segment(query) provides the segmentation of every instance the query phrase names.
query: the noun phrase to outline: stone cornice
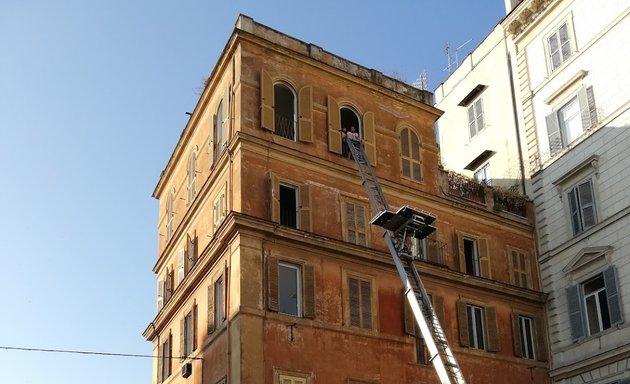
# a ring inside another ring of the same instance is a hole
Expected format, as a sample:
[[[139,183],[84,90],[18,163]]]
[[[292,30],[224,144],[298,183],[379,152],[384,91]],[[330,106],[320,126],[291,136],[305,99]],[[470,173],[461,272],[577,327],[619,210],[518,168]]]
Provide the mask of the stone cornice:
[[[506,31],[514,37],[518,37],[528,26],[532,25],[554,0],[522,0],[504,20],[502,23]]]

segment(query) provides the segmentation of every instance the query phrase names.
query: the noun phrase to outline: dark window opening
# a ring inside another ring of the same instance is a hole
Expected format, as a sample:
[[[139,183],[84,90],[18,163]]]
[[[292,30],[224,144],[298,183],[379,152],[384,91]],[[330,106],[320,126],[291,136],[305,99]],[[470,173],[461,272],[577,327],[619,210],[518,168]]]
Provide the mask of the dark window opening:
[[[340,116],[342,133],[342,157],[350,157],[350,151],[347,142],[344,140],[351,131],[354,126],[354,132],[358,135],[354,138],[358,140],[362,137],[361,132],[360,121],[358,115],[355,111],[351,109],[343,106],[340,110]]]
[[[465,238],[463,242],[464,244],[464,253],[465,257],[466,273],[478,276],[480,275],[479,268],[479,262],[477,246],[476,241],[472,239]]]
[[[275,134],[282,137],[292,140],[296,140],[296,105],[294,93],[287,85],[280,83],[274,85],[274,102],[275,124]]]
[[[285,185],[279,185],[280,195],[280,224],[288,227],[297,228],[298,224],[297,219],[298,202],[297,199],[297,188]]]

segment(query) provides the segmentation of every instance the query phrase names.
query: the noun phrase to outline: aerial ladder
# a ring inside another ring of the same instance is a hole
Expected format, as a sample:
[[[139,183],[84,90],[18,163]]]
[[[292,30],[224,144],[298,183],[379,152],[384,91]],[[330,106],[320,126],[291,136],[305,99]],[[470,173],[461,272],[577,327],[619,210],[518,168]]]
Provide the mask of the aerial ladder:
[[[350,153],[356,163],[373,210],[376,214],[370,223],[382,227],[383,235],[403,284],[404,293],[429,352],[430,360],[436,371],[441,384],[465,384],[464,377],[449,345],[444,332],[432,307],[430,299],[424,287],[414,263],[414,258],[408,245],[411,238],[424,239],[437,229],[431,224],[435,221],[435,217],[407,206],[403,206],[395,212],[391,211],[371,165],[360,141],[345,137]]]

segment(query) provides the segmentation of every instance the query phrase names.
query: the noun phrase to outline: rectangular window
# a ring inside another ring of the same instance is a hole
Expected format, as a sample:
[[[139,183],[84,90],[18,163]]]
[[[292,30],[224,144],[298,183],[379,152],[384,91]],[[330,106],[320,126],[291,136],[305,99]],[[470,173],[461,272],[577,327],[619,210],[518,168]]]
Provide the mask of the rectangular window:
[[[185,249],[181,249],[179,250],[178,251],[178,284],[180,284],[183,280],[185,276],[186,272],[185,265],[186,267],[186,254]]]
[[[349,324],[352,326],[367,329],[372,329],[372,285],[371,281],[349,276],[347,280],[348,290]]]
[[[486,184],[491,186],[492,184],[490,165],[489,163],[486,163],[474,173],[474,176],[477,181],[486,183]]]
[[[222,325],[225,319],[225,315],[224,310],[225,310],[224,299],[224,287],[223,276],[220,276],[214,284],[214,315],[215,323],[217,328]]]
[[[547,127],[550,152],[550,156],[557,154],[562,148],[566,147],[581,136],[588,129],[597,125],[598,119],[598,115],[592,87],[588,87],[582,86],[574,97],[559,108],[546,116],[546,123]]]
[[[174,290],[174,269],[172,265],[170,268],[167,268],[166,278],[165,282],[164,299],[164,304],[165,304],[169,301],[173,294]]]
[[[213,204],[213,233],[217,229],[224,219],[226,214],[225,193],[221,193],[215,200]]]
[[[532,289],[533,288],[529,255],[522,251],[513,249],[509,251],[509,258],[508,262],[511,281],[512,284],[520,287]]]
[[[298,194],[298,187],[288,185],[284,184],[280,184],[279,188],[280,198],[280,223],[281,225],[293,228],[298,228],[299,207]]]
[[[576,340],[586,336],[596,334],[610,328],[615,325],[623,322],[623,314],[621,310],[620,298],[615,268],[611,266],[603,272],[595,276],[583,283],[572,286],[567,289],[567,297],[572,338]]]
[[[482,100],[481,96],[469,105],[468,110],[468,115],[469,131],[471,139],[481,131],[485,126]]]
[[[342,205],[342,223],[344,240],[358,245],[367,246],[368,244],[368,229],[365,224],[369,221],[367,216],[368,212],[366,205],[360,204],[354,202],[344,201]]]
[[[547,39],[548,47],[548,53],[550,58],[551,68],[552,71],[559,67],[563,63],[572,55],[572,51],[568,25],[565,23]]]
[[[521,356],[525,358],[531,359],[535,359],[534,348],[534,331],[533,320],[529,317],[518,315],[518,321],[520,333],[521,351]]]
[[[181,358],[184,358],[190,356],[196,348],[196,339],[197,333],[196,329],[197,317],[197,307],[195,304],[192,309],[184,316],[181,322],[181,346]]]
[[[413,236],[407,236],[407,246],[412,257],[416,259],[426,261],[427,259],[427,238],[419,239]]]
[[[187,235],[187,243],[185,251],[186,256],[185,263],[185,272],[186,274],[193,268],[197,261],[198,257],[198,246],[197,248],[198,238],[195,232],[193,235]]]
[[[579,184],[569,191],[568,195],[572,226],[574,235],[576,235],[593,226],[597,223],[597,219],[593,193],[592,180],[588,180]]]
[[[297,265],[281,262],[279,264],[279,312],[290,315],[299,317],[302,316],[301,310],[302,306],[302,294],[301,267]]]
[[[165,281],[160,279],[157,283],[157,311],[159,312],[162,308],[164,304],[164,297]]]
[[[160,378],[160,382],[164,382],[171,374],[172,370],[172,364],[171,360],[172,352],[172,336],[170,333],[162,344],[159,352],[160,356],[159,358],[160,364],[159,372],[161,376]]]
[[[468,325],[469,347],[477,349],[485,349],[484,334],[484,308],[468,304],[466,306]]]
[[[464,238],[463,242],[464,244],[465,270],[466,273],[471,275],[480,276],[479,257],[476,239]]]
[[[174,195],[175,194],[171,193],[168,196],[166,206],[166,237],[167,241],[171,239],[174,230],[173,226],[174,210],[173,205]]]

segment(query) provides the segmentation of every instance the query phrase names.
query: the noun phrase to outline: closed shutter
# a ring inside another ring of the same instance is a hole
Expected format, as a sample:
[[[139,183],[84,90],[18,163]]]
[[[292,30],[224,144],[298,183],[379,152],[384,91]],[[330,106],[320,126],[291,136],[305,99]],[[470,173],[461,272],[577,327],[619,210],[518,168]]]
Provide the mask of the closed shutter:
[[[299,90],[299,120],[298,133],[299,141],[306,142],[313,142],[313,138],[312,103],[312,86],[306,86]]]
[[[477,240],[479,261],[480,273],[481,276],[487,278],[491,278],[490,257],[488,241],[486,238],[480,238]]]
[[[300,218],[300,229],[307,231],[312,231],[311,212],[311,200],[310,187],[308,184],[304,184],[299,187],[300,199],[300,206],[299,210]]]
[[[186,338],[185,329],[185,316],[183,316],[180,320],[180,361],[184,360],[186,356],[185,345],[185,336]]]
[[[164,280],[158,280],[157,285],[157,308],[158,312],[161,310],[164,304],[164,292],[165,284]]]
[[[346,233],[344,233],[347,242],[356,243],[356,239],[357,233],[356,234],[355,213],[355,205],[346,201],[345,206],[345,211]]]
[[[372,318],[371,287],[371,283],[367,281],[360,281],[361,289],[361,309],[362,327],[368,329],[372,329]]]
[[[279,309],[279,289],[278,258],[273,256],[269,256],[267,262],[267,277],[268,283],[267,302],[269,310],[277,312]]]
[[[426,260],[430,262],[435,263],[441,264],[439,252],[439,244],[437,238],[436,232],[434,232],[426,238]]]
[[[443,329],[445,328],[445,320],[444,301],[443,297],[435,295],[431,295],[433,309]]]
[[[514,355],[518,357],[522,357],[523,355],[522,337],[521,332],[519,320],[519,315],[512,313],[511,317],[512,323],[513,344],[514,350]]]
[[[229,273],[229,268],[226,266],[224,270],[223,281],[223,317],[222,321],[226,320],[228,316],[228,301]]]
[[[208,325],[207,329],[208,333],[209,334],[213,333],[215,329],[215,321],[214,298],[214,284],[212,283],[208,285],[207,310]]]
[[[364,246],[367,246],[367,238],[366,217],[366,211],[364,205],[355,205],[356,221],[356,225],[357,239],[356,244]]]
[[[339,105],[336,100],[332,97],[328,95],[328,107],[327,105],[328,113],[328,148],[330,152],[333,152],[342,155],[341,134],[341,121],[340,114]]]
[[[209,135],[208,151],[209,157],[209,164],[211,168],[214,162],[214,140],[216,139],[214,136],[216,120],[216,115],[211,113],[210,117],[209,130],[210,130]]]
[[[192,322],[193,326],[192,333],[193,335],[192,350],[196,350],[197,349],[198,329],[197,331],[198,321],[198,308],[196,304],[194,304],[192,312],[193,319]]]
[[[570,214],[573,228],[573,234],[577,234],[581,232],[583,228],[582,223],[580,216],[578,198],[578,191],[576,187],[568,193],[569,201]]]
[[[403,291],[402,298],[403,315],[404,325],[404,333],[410,335],[415,336],[416,321],[410,306],[409,301]]]
[[[582,308],[582,295],[579,284],[570,287],[566,290],[569,312],[569,316],[571,331],[572,340],[580,339],[586,335],[583,306]]]
[[[584,131],[591,127],[591,115],[588,101],[588,97],[586,87],[582,86],[579,90],[577,96],[579,104],[582,123],[582,128]]]
[[[348,280],[349,311],[350,319],[350,325],[352,326],[361,327],[361,316],[359,284],[359,280],[349,277]]]
[[[500,340],[498,326],[496,310],[494,307],[486,307],[485,310],[486,325],[487,335],[487,350],[491,352],[495,352],[500,351]]]
[[[274,174],[270,172],[270,185],[271,207],[271,221],[278,223],[280,222],[280,200],[279,181],[278,177]]]
[[[623,317],[621,309],[618,291],[615,268],[611,266],[603,272],[605,286],[611,325],[615,325],[623,322]]]
[[[264,70],[261,71],[260,89],[261,95],[261,128],[271,131],[275,131],[274,120],[274,94],[273,83],[270,75]]]
[[[457,313],[458,319],[459,337],[460,345],[465,347],[469,347],[470,345],[469,335],[468,322],[467,308],[466,303],[462,301],[457,301]]]
[[[476,134],[477,133],[475,116],[474,105],[475,104],[468,106],[468,114],[469,134],[470,138],[473,138]]]
[[[547,347],[546,338],[546,328],[543,320],[540,316],[534,319],[534,330],[536,346],[536,352],[535,350],[537,360],[542,361],[547,361],[548,359]]]
[[[171,270],[167,269],[167,273],[165,285],[165,304],[172,297],[174,286],[174,271],[171,265]]]
[[[314,270],[313,266],[308,264],[303,266],[303,286],[304,288],[303,293],[304,297],[303,312],[305,318],[314,319],[316,314],[315,293],[315,277]]]
[[[586,90],[587,100],[590,117],[590,123],[591,123],[590,127],[593,127],[597,125],[598,121],[597,109],[594,96],[593,89],[592,87],[587,87]]]
[[[546,122],[550,152],[550,156],[553,156],[563,148],[562,136],[561,135],[557,112],[555,111],[550,114],[546,116]]]
[[[222,110],[222,115],[223,121],[218,123],[222,124],[221,125],[221,141],[219,144],[220,152],[222,152],[226,145],[229,133],[231,123],[230,110],[231,98],[230,100],[231,88],[231,83],[226,89],[223,97]]]
[[[458,256],[459,260],[460,272],[466,273],[466,260],[464,248],[464,238],[463,234],[459,231],[455,231],[455,239],[457,246]]]
[[[369,161],[372,166],[377,166],[377,157],[375,135],[376,137],[375,129],[374,112],[366,112],[363,116],[363,143],[366,154]]]

